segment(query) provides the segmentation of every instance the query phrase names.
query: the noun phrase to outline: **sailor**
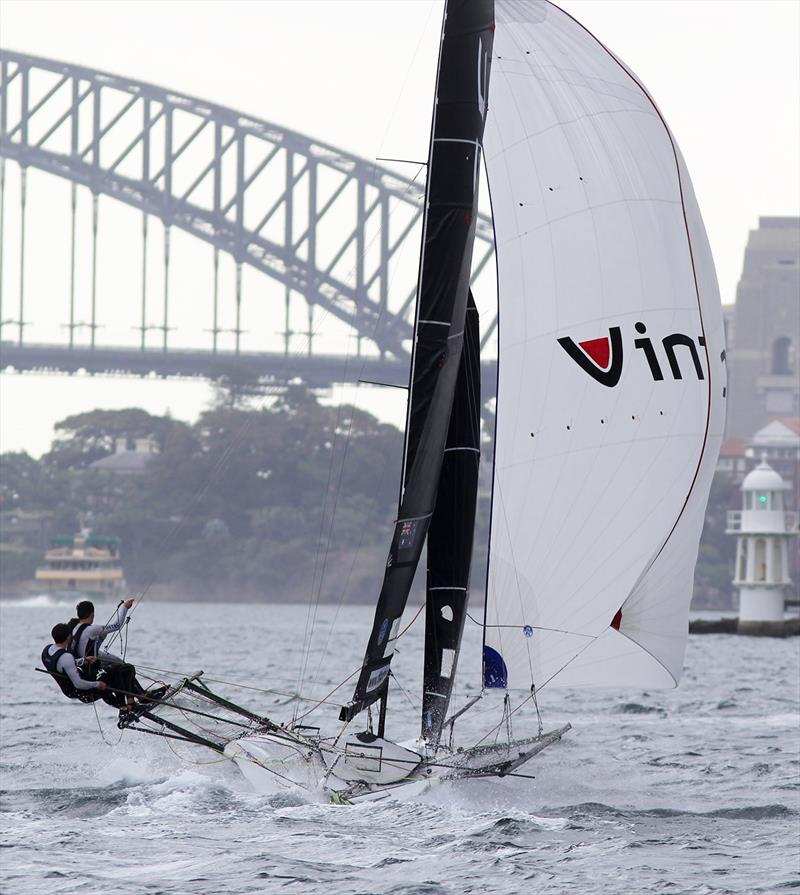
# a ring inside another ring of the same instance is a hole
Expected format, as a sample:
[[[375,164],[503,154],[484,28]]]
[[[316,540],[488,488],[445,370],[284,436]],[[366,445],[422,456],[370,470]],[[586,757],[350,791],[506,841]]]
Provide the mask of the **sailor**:
[[[54,643],[44,647],[41,658],[46,670],[54,679],[67,698],[80,700],[84,702],[92,702],[103,697],[108,685],[103,680],[88,680],[80,675],[78,664],[73,655],[68,651],[67,647],[70,636],[70,628],[65,622],[54,625],[51,633]],[[93,663],[94,659],[80,660],[80,666]]]
[[[77,618],[72,618],[68,624],[70,629],[69,650],[76,661],[88,658],[96,660],[96,664],[90,663],[83,671],[84,676],[90,678],[102,674],[110,689],[116,693],[118,707],[122,710],[133,708],[134,697],[145,692],[135,677],[135,667],[125,661],[120,657],[101,649],[101,644],[107,635],[119,630],[125,623],[128,611],[134,605],[131,597],[118,606],[115,620],[106,625],[94,624],[95,610],[93,603],[89,601],[82,601],[77,604],[76,609]]]

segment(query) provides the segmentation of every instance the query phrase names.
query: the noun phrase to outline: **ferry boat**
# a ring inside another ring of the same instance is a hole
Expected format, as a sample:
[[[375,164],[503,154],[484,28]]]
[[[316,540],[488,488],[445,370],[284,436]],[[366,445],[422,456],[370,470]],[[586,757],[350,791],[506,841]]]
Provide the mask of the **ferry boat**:
[[[126,589],[120,557],[120,538],[97,536],[85,530],[72,537],[59,536],[50,539],[50,548],[45,553],[44,564],[36,569],[35,578],[38,585],[46,585],[48,592],[82,593],[91,596],[120,596]]]

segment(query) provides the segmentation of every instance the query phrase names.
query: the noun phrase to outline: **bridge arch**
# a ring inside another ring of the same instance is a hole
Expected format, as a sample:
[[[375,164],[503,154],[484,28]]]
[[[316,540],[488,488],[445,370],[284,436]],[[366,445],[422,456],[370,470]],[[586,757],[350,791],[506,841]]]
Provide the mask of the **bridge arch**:
[[[0,49],[0,157],[62,177],[99,195],[110,196],[161,220],[166,228],[177,227],[214,246],[216,271],[218,252],[229,254],[237,265],[237,352],[238,347],[241,265],[253,266],[279,282],[289,291],[302,295],[310,307],[322,307],[375,346],[381,355],[407,360],[414,290],[390,299],[392,269],[404,240],[415,230],[424,197],[424,179],[408,179],[376,164],[294,131],[197,98],[142,82],[66,63]],[[475,275],[488,263],[494,249],[491,222],[484,216],[478,221]],[[169,327],[164,297],[164,348]],[[496,323],[484,324],[484,341]],[[342,234],[341,221],[349,222]]]

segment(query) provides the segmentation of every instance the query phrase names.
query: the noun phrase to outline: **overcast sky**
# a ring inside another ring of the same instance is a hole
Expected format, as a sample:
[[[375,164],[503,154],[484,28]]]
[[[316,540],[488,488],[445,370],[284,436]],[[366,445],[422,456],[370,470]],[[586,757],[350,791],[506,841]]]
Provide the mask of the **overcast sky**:
[[[143,80],[229,106],[310,135],[364,157],[425,158],[441,4],[425,0],[288,2],[166,2],[162,0],[98,2],[3,0],[0,41],[5,48],[63,60]],[[797,215],[800,203],[798,182],[800,81],[800,4],[792,0],[564,0],[561,5],[586,25],[638,74],[658,103],[683,150],[712,243],[724,303],[733,301],[748,232],[762,215]],[[159,413],[169,407],[174,415],[191,420],[209,402],[209,389],[201,384],[169,384],[133,380],[1,375],[0,380],[0,448],[41,453],[50,443],[53,422],[67,414],[98,406],[120,407],[138,404]],[[30,176],[27,277],[31,314],[47,317],[51,293],[67,289],[66,262],[69,240],[68,185],[34,171]],[[100,274],[106,293],[134,289],[133,276],[119,273],[127,262],[139,266],[138,244],[128,238],[134,212],[104,206]],[[9,164],[6,196],[5,301],[15,294],[18,272],[14,262],[19,226],[16,170]],[[188,236],[178,247],[186,268],[208,280],[206,263],[194,262]],[[116,343],[113,319],[99,337]],[[400,395],[395,393],[393,411],[400,419]],[[81,209],[85,226],[89,205]]]

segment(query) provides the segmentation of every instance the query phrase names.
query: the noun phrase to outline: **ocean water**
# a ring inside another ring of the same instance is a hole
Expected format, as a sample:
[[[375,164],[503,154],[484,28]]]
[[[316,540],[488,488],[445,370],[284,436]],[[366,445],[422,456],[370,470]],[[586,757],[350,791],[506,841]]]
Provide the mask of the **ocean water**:
[[[678,690],[665,692],[543,691],[539,702],[547,730],[570,720],[574,730],[520,770],[536,778],[463,781],[433,788],[415,801],[333,806],[320,795],[294,791],[270,796],[253,793],[233,765],[204,750],[116,729],[113,710],[67,702],[48,678],[33,671],[52,624],[70,616],[70,606],[42,598],[0,605],[1,716],[0,891],[14,895],[70,893],[259,893],[435,895],[447,893],[761,893],[800,890],[800,661],[798,641],[714,636],[690,637],[684,678]],[[129,625],[128,659],[141,666],[189,672],[203,668],[207,677],[294,694],[303,660],[306,607],[145,603]],[[359,665],[371,618],[369,607],[321,608],[314,622],[302,693],[321,698]],[[419,619],[402,639],[395,669],[405,692],[392,691],[387,734],[400,740],[416,734],[423,625]],[[278,720],[290,717],[295,704],[290,697],[218,684],[218,691]],[[455,706],[478,688],[479,630],[468,622]],[[457,724],[457,740],[468,744],[497,723],[497,705],[482,705]],[[535,733],[536,716],[527,706],[514,716],[514,736]],[[322,705],[311,717],[330,733],[337,729],[335,705]],[[347,701],[350,683],[330,698]]]

